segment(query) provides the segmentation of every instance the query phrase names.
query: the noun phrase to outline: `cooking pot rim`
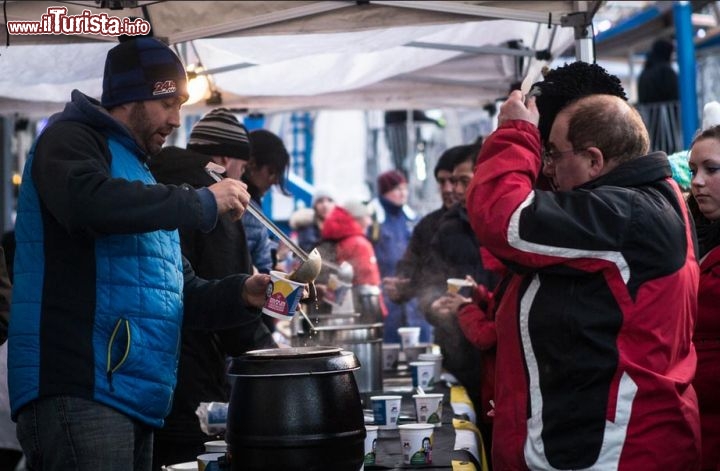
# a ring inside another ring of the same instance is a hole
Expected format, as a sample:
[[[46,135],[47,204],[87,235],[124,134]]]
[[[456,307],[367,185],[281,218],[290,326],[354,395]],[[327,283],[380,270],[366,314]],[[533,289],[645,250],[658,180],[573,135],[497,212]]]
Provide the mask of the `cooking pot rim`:
[[[359,369],[361,365],[354,352],[331,346],[312,346],[262,350],[251,352],[233,358],[227,372],[228,376],[235,377],[265,377],[325,375],[349,372]],[[274,354],[273,350],[291,350],[283,356],[282,352]]]
[[[276,348],[253,350],[249,351],[237,357],[244,360],[255,361],[255,360],[262,361],[270,359],[303,358],[308,358],[328,356],[336,356],[342,352],[342,348],[333,346],[310,346],[306,347]]]
[[[314,326],[312,330],[323,331],[331,331],[354,330],[361,330],[376,329],[383,328],[384,324],[382,323],[374,323],[370,324],[359,324],[337,325],[332,325]]]

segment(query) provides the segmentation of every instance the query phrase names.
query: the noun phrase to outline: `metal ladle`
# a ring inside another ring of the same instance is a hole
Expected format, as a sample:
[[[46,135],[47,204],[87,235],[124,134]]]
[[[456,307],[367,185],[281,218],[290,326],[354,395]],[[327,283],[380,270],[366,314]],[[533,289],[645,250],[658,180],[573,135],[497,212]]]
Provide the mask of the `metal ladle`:
[[[290,250],[300,258],[302,262],[299,267],[289,274],[288,279],[301,283],[310,283],[314,281],[320,273],[322,265],[322,260],[320,254],[317,249],[313,249],[309,254],[303,250],[266,216],[258,206],[251,200],[247,207],[247,211],[257,219],[268,229],[287,245]],[[225,171],[224,167],[209,161],[204,170],[217,182],[221,181],[223,178],[221,174]]]

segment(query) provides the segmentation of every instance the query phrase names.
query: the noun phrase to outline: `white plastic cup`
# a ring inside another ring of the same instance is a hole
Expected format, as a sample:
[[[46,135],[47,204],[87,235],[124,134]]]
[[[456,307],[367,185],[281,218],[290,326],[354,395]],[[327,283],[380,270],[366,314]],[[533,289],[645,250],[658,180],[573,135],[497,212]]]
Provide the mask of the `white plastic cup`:
[[[418,423],[427,423],[431,424],[436,428],[440,428],[442,424],[442,417],[443,393],[432,393],[430,394],[417,394],[412,396],[415,402],[416,415]]]
[[[197,461],[198,471],[220,471],[218,459],[226,453],[205,453],[207,454],[202,454],[197,457]]]
[[[450,293],[459,293],[466,297],[471,294],[472,283],[465,279],[459,278],[447,278],[447,291]]]
[[[374,425],[365,425],[366,433],[366,437],[364,443],[364,460],[363,467],[366,465],[370,466],[376,464],[376,446],[378,434],[378,426]]]
[[[401,346],[404,350],[405,347],[416,346],[419,344],[421,331],[420,327],[400,327],[397,331],[401,339]]]
[[[430,361],[434,363],[433,379],[435,383],[439,382],[441,377],[442,371],[442,367],[443,355],[438,353],[420,353],[418,356],[418,361]]]
[[[404,464],[413,465],[423,465],[432,463],[432,447],[434,436],[434,426],[431,424],[421,424],[415,423],[413,424],[404,424],[399,426],[401,447]]]
[[[412,379],[412,383],[414,388],[420,387],[424,390],[433,390],[435,382],[433,378],[435,363],[427,361],[416,361],[409,363]]]
[[[383,365],[383,370],[388,371],[397,369],[399,359],[400,345],[399,343],[388,343],[382,345]]]
[[[205,451],[208,453],[225,453],[227,450],[227,443],[223,440],[216,440],[214,441],[209,441],[204,443]]]
[[[430,347],[431,349],[431,344],[427,343],[419,343],[413,346],[409,346],[402,350],[405,357],[405,361],[409,363],[419,360],[419,355],[427,352]]]
[[[377,425],[381,430],[396,429],[398,425],[398,420],[400,413],[402,396],[398,395],[384,395],[380,396],[371,396],[371,400],[375,425]]]
[[[299,283],[287,279],[287,274],[279,271],[270,271],[271,281],[267,289],[267,298],[264,306],[262,312],[269,316],[280,319],[290,319],[294,316],[305,286],[303,283]]]
[[[196,461],[186,462],[168,465],[162,469],[165,471],[197,471],[198,467],[197,459]]]

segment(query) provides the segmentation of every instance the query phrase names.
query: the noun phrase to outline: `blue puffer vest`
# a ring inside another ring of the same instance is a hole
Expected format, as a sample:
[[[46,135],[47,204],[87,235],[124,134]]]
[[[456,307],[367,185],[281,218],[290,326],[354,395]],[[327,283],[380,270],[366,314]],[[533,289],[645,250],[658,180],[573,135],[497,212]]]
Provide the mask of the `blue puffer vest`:
[[[32,150],[24,169],[23,184],[18,204],[16,270],[9,347],[9,378],[12,412],[14,418],[22,406],[33,400],[60,390],[67,394],[85,397],[110,406],[133,418],[154,427],[161,427],[165,416],[169,413],[175,384],[182,319],[183,269],[177,230],[103,236],[95,239],[96,296],[95,312],[81,318],[92,319],[92,358],[81,359],[94,368],[87,381],[68,377],[68,386],[43,384],[43,369],[53,368],[53,361],[62,362],[64,356],[73,354],[73,347],[57,340],[48,345],[43,339],[44,274],[48,263],[44,258],[43,225],[39,199],[31,175],[33,156]],[[109,137],[108,144],[112,157],[111,176],[151,184],[156,182],[145,164],[117,140]]]

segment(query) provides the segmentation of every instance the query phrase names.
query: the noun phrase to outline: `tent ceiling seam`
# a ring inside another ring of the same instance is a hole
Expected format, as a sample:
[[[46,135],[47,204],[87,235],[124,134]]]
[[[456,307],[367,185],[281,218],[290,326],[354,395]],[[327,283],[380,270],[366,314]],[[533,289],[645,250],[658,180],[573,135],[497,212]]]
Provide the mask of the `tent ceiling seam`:
[[[355,3],[340,1],[323,1],[297,7],[290,8],[268,14],[258,15],[254,17],[242,20],[236,20],[231,22],[195,29],[186,33],[180,33],[171,35],[168,39],[171,44],[186,41],[203,38],[209,38],[235,32],[301,18],[344,8],[355,6]]]
[[[548,20],[548,13],[552,14],[552,24],[560,24],[562,15],[560,12],[550,12],[546,11],[538,12],[504,8],[493,6],[488,6],[451,3],[443,1],[385,0],[371,0],[369,3],[376,5],[434,11],[489,18],[534,22],[547,24]]]

